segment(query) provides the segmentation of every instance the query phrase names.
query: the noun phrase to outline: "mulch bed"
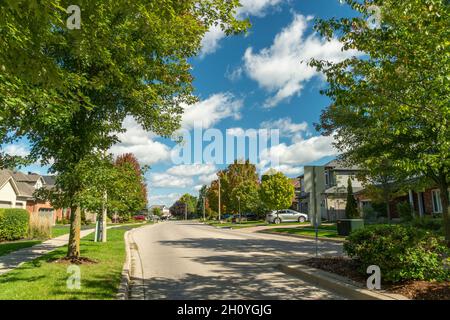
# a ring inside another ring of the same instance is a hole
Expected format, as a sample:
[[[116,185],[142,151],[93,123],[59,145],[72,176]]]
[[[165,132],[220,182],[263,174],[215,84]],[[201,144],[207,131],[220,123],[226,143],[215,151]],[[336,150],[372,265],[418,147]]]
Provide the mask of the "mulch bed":
[[[85,257],[73,258],[63,257],[65,258],[56,259],[50,262],[55,263],[68,264],[85,265],[96,264],[99,262],[98,261]]]
[[[414,281],[406,281],[404,282],[394,284],[390,283],[383,283],[381,288],[388,292],[403,295],[410,299],[419,300],[450,300],[450,281],[442,282]],[[348,278],[365,286],[367,277],[358,272],[359,264],[352,259],[340,257],[325,257],[321,258],[312,258],[300,261],[301,264],[316,268]]]

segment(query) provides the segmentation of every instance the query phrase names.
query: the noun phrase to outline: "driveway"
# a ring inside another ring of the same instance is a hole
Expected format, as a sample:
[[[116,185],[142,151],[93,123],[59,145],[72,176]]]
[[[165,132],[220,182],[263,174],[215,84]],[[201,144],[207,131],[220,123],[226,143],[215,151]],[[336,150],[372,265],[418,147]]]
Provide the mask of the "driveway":
[[[315,255],[315,241],[282,236],[250,233],[237,230],[222,230],[201,224],[186,222],[164,222],[137,229],[132,232],[132,237],[137,246],[137,262],[132,275],[134,279],[130,297],[138,299],[246,299],[340,299],[336,295],[286,275],[275,268],[280,263],[296,263],[302,257]],[[342,253],[342,244],[320,241],[318,249],[321,255]]]

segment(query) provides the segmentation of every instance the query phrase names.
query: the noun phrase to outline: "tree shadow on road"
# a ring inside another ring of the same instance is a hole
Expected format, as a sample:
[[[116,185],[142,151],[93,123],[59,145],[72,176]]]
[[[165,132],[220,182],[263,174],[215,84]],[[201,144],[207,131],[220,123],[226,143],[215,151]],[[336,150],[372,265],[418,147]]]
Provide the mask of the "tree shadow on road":
[[[337,297],[330,293],[320,290],[314,286],[303,282],[298,279],[288,276],[278,270],[277,266],[282,263],[284,264],[297,263],[301,257],[307,257],[315,253],[315,243],[310,241],[288,242],[279,240],[259,239],[191,238],[175,241],[160,241],[160,245],[176,248],[186,249],[186,255],[182,258],[208,267],[207,274],[198,275],[188,270],[178,279],[159,277],[154,277],[144,281],[146,299],[192,299],[196,300],[205,299],[282,299],[289,300],[312,299],[332,299]],[[340,244],[328,243],[319,243],[319,253],[329,255],[334,255],[341,252]],[[194,249],[205,249],[200,256]]]

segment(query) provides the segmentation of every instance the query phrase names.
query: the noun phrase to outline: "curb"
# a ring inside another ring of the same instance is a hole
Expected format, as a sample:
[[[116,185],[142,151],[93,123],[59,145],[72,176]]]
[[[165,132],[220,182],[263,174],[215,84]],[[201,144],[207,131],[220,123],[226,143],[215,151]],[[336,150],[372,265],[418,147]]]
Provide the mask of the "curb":
[[[291,234],[282,233],[272,232],[266,230],[262,230],[260,231],[255,232],[258,233],[263,233],[267,234],[284,236],[289,237],[294,237],[302,239],[315,240],[316,238],[312,236],[301,235]],[[326,238],[320,237],[319,236],[318,241],[324,241],[338,243],[344,243],[345,241],[345,239],[340,239]]]
[[[127,300],[134,299],[143,300],[145,297],[145,287],[143,281],[142,268],[142,264],[138,250],[137,245],[134,241],[132,233],[142,227],[138,227],[130,230],[125,233],[124,237],[126,252],[126,257],[123,268],[121,276],[121,280],[118,292],[116,296],[116,300]],[[143,283],[137,284],[133,284],[137,289],[132,292],[131,284],[140,280]],[[134,279],[132,273],[139,273],[141,278]],[[145,227],[146,225],[141,226]],[[139,291],[141,292],[134,292]]]
[[[130,231],[128,231],[124,234],[124,238],[126,250],[126,257],[123,268],[121,276],[121,280],[118,293],[117,296],[117,300],[128,300],[129,298],[130,285],[131,271],[131,258],[130,245],[128,237],[130,233],[131,229]]]
[[[359,284],[347,278],[321,270],[303,265],[298,265],[290,266],[281,264],[276,267],[284,273],[298,278],[309,283],[316,285],[326,290],[336,293],[346,299],[355,300],[411,300],[406,297],[398,294],[392,294],[381,290],[376,292],[364,288]]]

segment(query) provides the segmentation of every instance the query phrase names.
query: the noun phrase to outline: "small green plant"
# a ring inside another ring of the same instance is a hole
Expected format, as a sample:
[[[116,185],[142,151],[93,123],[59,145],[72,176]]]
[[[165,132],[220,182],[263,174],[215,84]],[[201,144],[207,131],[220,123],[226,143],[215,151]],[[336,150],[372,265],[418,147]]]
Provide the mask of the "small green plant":
[[[24,209],[0,209],[0,241],[9,241],[21,239],[26,237],[27,235],[29,220],[29,213]]]
[[[352,258],[361,263],[361,273],[365,274],[366,268],[370,265],[377,265],[381,268],[382,277],[385,281],[396,282],[407,280],[437,280],[441,281],[450,279],[450,271],[445,265],[446,260],[450,252],[448,248],[440,241],[439,237],[431,233],[410,226],[396,225],[377,225],[358,230],[351,233],[344,244],[344,251]]]

